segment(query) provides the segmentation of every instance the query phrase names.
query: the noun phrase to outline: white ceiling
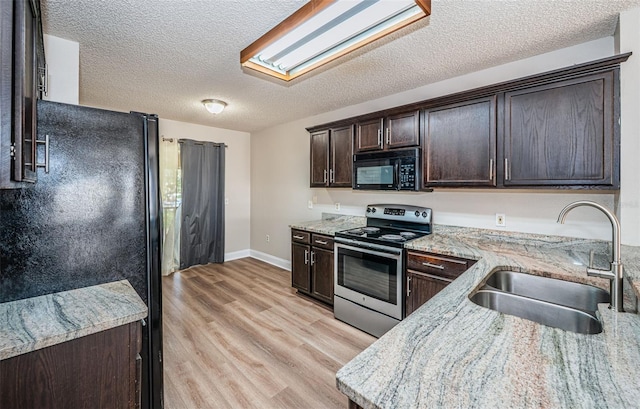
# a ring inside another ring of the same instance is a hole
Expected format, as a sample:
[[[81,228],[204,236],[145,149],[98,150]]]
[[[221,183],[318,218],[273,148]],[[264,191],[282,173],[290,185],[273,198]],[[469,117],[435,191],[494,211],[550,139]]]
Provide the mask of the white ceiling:
[[[305,0],[42,0],[44,32],[80,43],[80,104],[117,110],[155,113],[163,118],[249,132],[407,90],[452,77],[611,35],[615,32],[619,11],[640,6],[639,0],[432,0],[432,15],[409,27],[287,84],[258,77],[241,69],[239,62],[240,51],[304,4]],[[224,112],[216,116],[209,114],[199,102],[207,98],[222,99],[229,104]]]

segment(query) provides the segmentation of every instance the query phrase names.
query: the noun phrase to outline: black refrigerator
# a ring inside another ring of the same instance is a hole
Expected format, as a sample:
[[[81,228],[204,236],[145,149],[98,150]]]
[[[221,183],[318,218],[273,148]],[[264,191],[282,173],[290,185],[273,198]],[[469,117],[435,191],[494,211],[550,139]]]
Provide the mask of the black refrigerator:
[[[39,159],[48,156],[48,173],[40,169],[37,184],[14,190],[0,190],[0,303],[120,280],[127,279],[148,307],[149,313],[143,327],[143,344],[141,354],[143,361],[142,407],[147,408],[163,408],[162,341],[160,255],[161,220],[160,216],[158,142],[158,119],[155,115],[116,112],[38,100],[37,134],[40,141],[49,138],[48,152],[40,145]]]

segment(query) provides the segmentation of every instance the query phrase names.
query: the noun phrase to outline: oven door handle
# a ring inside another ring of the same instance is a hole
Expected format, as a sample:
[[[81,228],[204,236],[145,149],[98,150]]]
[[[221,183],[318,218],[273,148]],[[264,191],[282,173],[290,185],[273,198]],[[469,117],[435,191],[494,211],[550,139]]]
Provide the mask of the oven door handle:
[[[394,256],[398,258],[402,255],[402,248],[390,248],[383,246],[370,243],[366,243],[360,242],[354,240],[343,238],[336,238],[336,242],[335,246],[336,250],[339,248],[343,248],[348,250],[364,252],[365,253],[383,255],[389,255]]]

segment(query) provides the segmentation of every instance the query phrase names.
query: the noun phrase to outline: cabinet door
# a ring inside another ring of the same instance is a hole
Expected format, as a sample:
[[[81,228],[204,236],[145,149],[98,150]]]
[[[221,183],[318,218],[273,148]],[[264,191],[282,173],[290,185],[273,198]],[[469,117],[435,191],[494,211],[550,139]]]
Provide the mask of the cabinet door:
[[[329,130],[322,131],[311,133],[310,140],[310,187],[320,187],[327,186],[329,181]]]
[[[134,408],[136,404],[135,390],[136,386],[135,360],[138,353],[137,337],[141,330],[134,328],[139,323],[131,323],[65,342],[0,361],[0,408]]]
[[[385,143],[386,147],[391,149],[395,148],[415,146],[419,146],[419,111],[413,111],[413,112],[398,114],[387,117],[385,133]]]
[[[330,137],[331,153],[330,187],[352,187],[353,147],[353,126],[350,125],[345,127],[331,129]]]
[[[614,107],[614,78],[618,70],[607,72],[532,88],[506,93],[504,112],[504,186],[607,185],[617,187],[619,183],[618,166],[618,151],[614,150],[615,120],[613,113]]]
[[[383,149],[382,133],[383,125],[383,118],[376,118],[376,119],[360,122],[356,124],[356,152],[362,152],[366,151],[379,150]]]
[[[424,130],[425,139],[424,158],[424,186],[448,186],[452,187],[463,186],[496,186],[495,169],[496,147],[496,96],[476,100],[425,111]]]
[[[292,243],[292,286],[304,292],[310,292],[310,267],[309,263],[310,257],[310,246],[296,243]]]
[[[405,306],[406,312],[405,316],[407,316],[413,312],[447,286],[452,281],[448,279],[434,275],[426,274],[408,270],[407,273],[407,287],[406,302]]]
[[[311,250],[313,251],[312,262],[312,295],[328,303],[333,304],[334,274],[334,253],[335,252],[315,247]]]

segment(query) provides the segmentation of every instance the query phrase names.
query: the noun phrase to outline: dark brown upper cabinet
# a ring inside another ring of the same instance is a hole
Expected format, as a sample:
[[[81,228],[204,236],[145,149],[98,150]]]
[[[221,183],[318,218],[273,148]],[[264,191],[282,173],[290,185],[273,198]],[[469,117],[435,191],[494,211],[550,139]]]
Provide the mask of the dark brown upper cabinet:
[[[414,146],[419,146],[420,138],[419,120],[420,116],[419,111],[411,111],[368,120],[360,121],[356,123],[356,152],[362,152],[400,148]]]
[[[423,153],[424,157],[423,186],[428,187],[494,186],[496,186],[496,97],[493,96],[450,105],[424,111],[424,140]]]
[[[504,93],[504,186],[523,187],[529,186],[536,187],[555,186],[619,188],[619,142],[618,75],[619,69],[609,71],[511,92]]]
[[[39,4],[39,0],[15,0],[0,9],[0,119],[1,123],[0,132],[0,188],[15,188],[24,186],[25,182],[34,183],[37,178],[36,103],[40,95],[45,77],[44,72],[45,65]]]
[[[423,157],[422,189],[427,190],[440,187],[465,187],[547,189],[620,189],[620,105],[619,64],[627,60],[631,52],[589,62],[410,104],[307,128],[312,136],[312,146],[326,144],[330,130],[355,124],[354,151],[359,152],[375,151],[422,145]],[[315,159],[312,151],[312,186],[330,186],[331,175],[323,173],[335,160],[319,153]]]
[[[310,150],[311,163],[310,170],[310,187],[352,187],[353,139],[353,125],[348,125],[315,132],[311,133]]]

